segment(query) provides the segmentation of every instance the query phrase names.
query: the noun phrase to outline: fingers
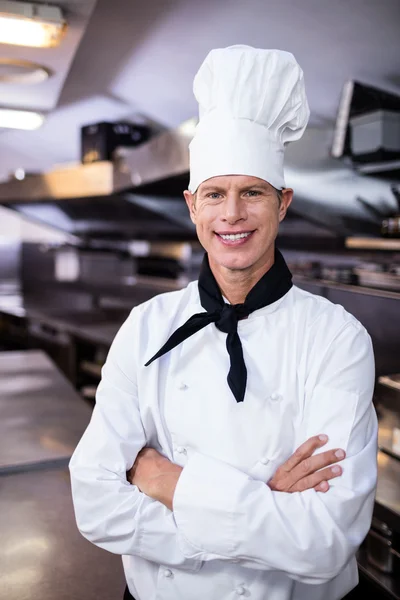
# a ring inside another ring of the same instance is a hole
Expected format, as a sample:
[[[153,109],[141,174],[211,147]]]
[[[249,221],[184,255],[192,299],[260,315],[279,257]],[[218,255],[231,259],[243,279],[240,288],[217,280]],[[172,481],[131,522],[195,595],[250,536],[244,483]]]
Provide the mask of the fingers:
[[[302,491],[313,488],[320,483],[341,475],[342,471],[341,467],[334,464],[344,459],[346,453],[341,449],[333,449],[306,459],[294,469],[290,475],[290,478],[293,483],[291,490],[295,488],[296,491]]]
[[[303,491],[314,488],[318,491],[326,492],[330,488],[328,481],[340,476],[343,472],[341,467],[339,465],[335,465],[330,467],[322,469],[305,477],[298,481],[296,483],[289,491],[291,492],[298,491]]]
[[[282,471],[289,472],[291,471],[303,461],[308,458],[319,448],[326,444],[328,440],[328,436],[321,434],[310,438],[300,446],[297,449],[291,457],[280,467]]]
[[[323,493],[327,492],[330,488],[329,483],[326,481],[321,482],[321,483],[314,487],[315,491],[319,492],[323,492]]]
[[[294,483],[306,477],[338,462],[345,458],[345,452],[341,449],[333,449],[304,459],[298,466],[293,469],[291,476]]]
[[[341,449],[335,449],[313,455],[309,454],[312,449],[326,443],[326,436],[316,436],[308,440],[298,448],[294,454],[278,469],[273,477],[268,483],[269,487],[277,491],[303,491],[307,489],[311,489],[341,474],[341,467],[338,471],[331,466],[345,458],[345,452]],[[330,484],[324,485],[317,491],[327,491]],[[290,471],[290,465],[296,465]]]

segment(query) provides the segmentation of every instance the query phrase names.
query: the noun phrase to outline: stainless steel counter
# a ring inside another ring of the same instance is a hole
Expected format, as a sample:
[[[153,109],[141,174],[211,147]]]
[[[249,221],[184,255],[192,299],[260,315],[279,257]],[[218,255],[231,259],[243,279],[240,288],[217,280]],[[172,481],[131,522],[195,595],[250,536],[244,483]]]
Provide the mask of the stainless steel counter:
[[[104,345],[109,346],[113,340],[124,319],[124,315],[119,319],[111,319],[102,314],[101,317],[94,311],[76,311],[75,314],[65,311],[65,314],[42,310],[37,306],[25,304],[22,296],[15,296],[11,298],[5,298],[0,296],[0,313],[33,321],[43,323],[58,330],[71,334],[75,337]]]
[[[94,343],[99,343],[106,346],[110,345],[122,323],[128,315],[135,302],[133,301],[131,305],[126,304],[118,316],[116,315],[111,316],[105,311],[93,309],[93,310],[68,311],[67,309],[61,310],[52,310],[28,303],[22,296],[18,295],[12,297],[0,296],[0,314],[8,315],[25,319],[31,322],[42,323],[61,332],[64,332],[80,339],[87,340]]]
[[[0,529],[1,533],[0,556],[0,599],[5,600],[122,600],[125,583],[122,567],[121,558],[96,547],[82,537],[76,527],[71,498],[69,474],[66,469],[52,469],[0,476]]]
[[[42,351],[0,352],[0,530],[1,534],[0,555],[0,598],[7,600],[74,600],[90,598],[105,600],[122,598],[125,581],[120,557],[101,550],[84,539],[77,529],[72,504],[69,473],[67,467],[70,458],[89,421],[92,411],[48,357]]]
[[[123,314],[118,318],[111,319],[103,314],[98,315],[95,311],[60,315],[52,314],[41,314],[31,315],[35,321],[39,321],[59,331],[65,332],[76,338],[86,340],[97,344],[99,343],[106,346],[110,346],[116,334],[121,326],[127,315]]]
[[[49,463],[66,464],[90,419],[92,409],[81,398],[71,384],[54,365],[43,351],[0,352],[0,473],[25,469]]]

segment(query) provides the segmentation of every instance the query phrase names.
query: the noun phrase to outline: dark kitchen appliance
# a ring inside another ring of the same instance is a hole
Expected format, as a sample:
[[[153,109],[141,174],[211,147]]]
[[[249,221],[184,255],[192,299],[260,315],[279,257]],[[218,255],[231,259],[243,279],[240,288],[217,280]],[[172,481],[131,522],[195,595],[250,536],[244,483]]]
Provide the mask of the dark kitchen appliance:
[[[151,132],[149,126],[126,122],[100,122],[81,127],[81,161],[85,164],[99,161],[112,160],[114,151],[118,147],[133,147],[141,144],[150,138]]]
[[[368,562],[380,571],[387,574],[399,573],[400,569],[400,554],[395,548],[397,537],[390,527],[384,522],[373,516],[371,527],[366,540],[367,556]]]
[[[400,96],[391,92],[367,85],[359,81],[351,80],[344,83],[334,131],[334,137],[331,149],[331,155],[336,158],[348,158],[358,172],[396,181],[400,180]]]

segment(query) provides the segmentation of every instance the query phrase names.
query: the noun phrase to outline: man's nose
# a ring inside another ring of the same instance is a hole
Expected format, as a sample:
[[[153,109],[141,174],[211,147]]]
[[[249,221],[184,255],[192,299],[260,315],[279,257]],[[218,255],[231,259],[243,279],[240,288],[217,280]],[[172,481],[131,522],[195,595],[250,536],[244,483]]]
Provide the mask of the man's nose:
[[[246,218],[246,214],[245,203],[239,194],[231,193],[226,196],[223,207],[223,219],[232,224],[238,221]]]

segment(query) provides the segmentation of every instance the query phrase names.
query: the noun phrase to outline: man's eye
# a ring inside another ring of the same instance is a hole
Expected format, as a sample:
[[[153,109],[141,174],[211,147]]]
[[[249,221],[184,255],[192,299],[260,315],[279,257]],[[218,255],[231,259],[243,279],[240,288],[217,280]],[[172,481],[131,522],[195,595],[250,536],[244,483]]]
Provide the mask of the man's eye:
[[[221,198],[221,194],[220,194],[216,192],[208,194],[208,197],[211,199],[217,199]]]
[[[260,195],[262,193],[256,190],[250,190],[246,192],[246,196],[247,195],[250,197],[255,197]]]

